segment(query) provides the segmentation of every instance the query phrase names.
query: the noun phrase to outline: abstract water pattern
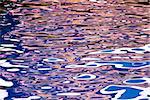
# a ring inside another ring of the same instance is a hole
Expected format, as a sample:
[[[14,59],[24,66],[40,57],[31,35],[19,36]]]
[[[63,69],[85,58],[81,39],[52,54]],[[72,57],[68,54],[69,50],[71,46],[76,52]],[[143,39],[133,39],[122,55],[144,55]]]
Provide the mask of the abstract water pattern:
[[[88,62],[87,64],[83,65],[68,65],[64,67],[67,68],[81,68],[79,67],[88,68],[93,68],[100,67],[106,65],[107,66],[108,65],[116,67],[114,68],[127,69],[138,69],[146,67],[150,67],[150,62],[149,61],[141,62],[130,62],[118,61],[114,62],[116,61],[112,62],[103,62],[99,61],[101,62]]]
[[[18,23],[19,25],[19,21],[17,20],[15,20],[15,16],[14,16],[10,13],[5,13],[7,14],[2,15],[4,14],[0,14],[0,36],[1,36],[6,33],[14,29],[14,28]],[[1,39],[0,41],[1,43]]]
[[[150,99],[149,94],[150,96],[150,87],[146,88],[135,86],[129,86],[130,83],[131,84],[141,84],[148,83],[149,85],[150,81],[150,78],[143,77],[139,78],[135,78],[129,79],[125,81],[124,80],[124,84],[128,84],[128,85],[110,85],[99,91],[103,94],[115,94],[115,97],[111,99],[114,100],[125,100],[123,99],[127,100],[125,99],[130,100],[141,100],[145,99],[143,100],[148,100]]]
[[[13,86],[13,82],[4,80],[5,79],[0,78],[0,87],[12,87]],[[0,100],[4,100],[4,97],[5,99],[8,95],[8,94],[7,90],[3,89],[0,89]]]
[[[50,58],[46,59],[42,59],[44,60],[42,61],[53,62],[65,61],[65,60],[57,58]]]
[[[105,50],[94,52],[88,53],[91,54],[95,54],[102,53],[106,53],[119,54],[132,53],[141,53],[150,52],[150,44],[148,44],[142,47],[136,48],[121,48],[113,50]]]
[[[150,52],[149,15],[149,3],[144,0],[9,0],[2,0],[0,3],[0,100],[150,100]]]
[[[31,96],[27,98],[13,98],[13,100],[38,100],[42,97],[36,96]]]
[[[111,99],[114,100],[140,100],[145,99],[143,100],[148,100],[150,99],[149,94],[150,96],[150,88],[145,88],[134,86],[128,86],[124,85],[126,86],[122,85],[112,85],[108,86],[101,90],[101,93],[106,94],[115,94],[115,97]]]
[[[97,77],[95,75],[91,74],[80,74],[82,75],[78,75],[74,77],[73,78],[73,79],[80,80],[88,80],[95,79]]]
[[[129,79],[124,81],[125,84],[137,84],[150,83],[150,78],[144,77],[142,78],[137,78]]]

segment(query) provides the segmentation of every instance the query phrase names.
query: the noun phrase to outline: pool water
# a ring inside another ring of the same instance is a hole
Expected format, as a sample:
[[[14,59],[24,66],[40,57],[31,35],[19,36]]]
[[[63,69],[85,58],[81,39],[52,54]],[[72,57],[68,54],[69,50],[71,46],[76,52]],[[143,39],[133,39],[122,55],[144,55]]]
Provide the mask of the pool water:
[[[6,1],[0,2],[1,7],[0,8],[0,100],[150,100],[150,44],[149,31],[150,33],[149,24],[149,3],[140,1],[122,0],[18,0],[20,1],[12,0],[10,2]]]

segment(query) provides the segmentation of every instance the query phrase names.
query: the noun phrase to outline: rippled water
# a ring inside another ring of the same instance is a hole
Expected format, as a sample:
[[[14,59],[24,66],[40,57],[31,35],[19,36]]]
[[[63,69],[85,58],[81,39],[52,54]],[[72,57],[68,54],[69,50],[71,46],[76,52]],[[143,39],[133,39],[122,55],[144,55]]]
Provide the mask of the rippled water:
[[[149,4],[141,1],[137,2],[129,0],[124,1],[122,0],[47,0],[21,0],[17,2],[13,0],[7,7],[7,3],[0,3],[1,6],[0,11],[0,86],[0,100],[76,100],[150,100],[150,44],[149,31],[150,33],[149,24]]]

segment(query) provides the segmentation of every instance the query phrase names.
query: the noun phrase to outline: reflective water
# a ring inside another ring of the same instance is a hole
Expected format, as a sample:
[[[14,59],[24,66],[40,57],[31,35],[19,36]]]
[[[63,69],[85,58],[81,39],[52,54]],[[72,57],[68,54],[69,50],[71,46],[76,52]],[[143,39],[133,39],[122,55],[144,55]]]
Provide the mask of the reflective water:
[[[149,3],[131,1],[115,0],[36,0],[24,0],[16,2],[16,0],[12,0],[12,2],[0,3],[1,7],[0,8],[0,100],[76,100],[150,100],[150,44],[149,31],[150,33],[149,24]]]

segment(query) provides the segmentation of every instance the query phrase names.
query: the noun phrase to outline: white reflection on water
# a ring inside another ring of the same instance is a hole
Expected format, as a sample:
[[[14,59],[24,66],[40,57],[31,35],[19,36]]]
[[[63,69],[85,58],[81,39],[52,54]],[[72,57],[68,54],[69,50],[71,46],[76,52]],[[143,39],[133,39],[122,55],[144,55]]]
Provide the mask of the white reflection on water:
[[[144,52],[150,52],[150,44],[149,44],[145,45],[146,46],[135,48],[137,47],[133,48],[120,48],[112,50],[102,50],[88,53],[91,54],[100,54],[104,53],[115,54],[124,54],[130,52],[141,54],[144,54]]]

